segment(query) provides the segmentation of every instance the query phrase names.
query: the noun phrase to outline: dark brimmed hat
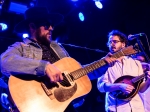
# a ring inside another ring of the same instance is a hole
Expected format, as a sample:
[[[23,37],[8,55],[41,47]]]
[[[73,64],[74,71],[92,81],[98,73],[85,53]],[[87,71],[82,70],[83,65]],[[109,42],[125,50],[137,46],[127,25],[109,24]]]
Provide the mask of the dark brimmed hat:
[[[48,9],[45,7],[34,7],[30,8],[26,10],[24,15],[25,17],[26,18],[15,26],[14,31],[18,33],[23,33],[27,31],[29,27],[29,23],[33,23],[32,22],[36,24],[41,24],[43,22],[50,22],[48,23],[54,25],[54,26],[58,24],[63,20],[63,16],[61,14],[55,13],[49,13]]]

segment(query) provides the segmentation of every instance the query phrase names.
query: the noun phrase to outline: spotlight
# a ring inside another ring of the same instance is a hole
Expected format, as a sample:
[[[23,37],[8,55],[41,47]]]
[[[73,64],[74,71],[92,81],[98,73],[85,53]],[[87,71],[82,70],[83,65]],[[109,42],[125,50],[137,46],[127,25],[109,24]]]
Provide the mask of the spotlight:
[[[34,2],[30,2],[30,7],[34,7],[35,6]]]
[[[4,4],[5,0],[0,0],[0,9],[2,9],[2,5]]]
[[[26,33],[25,33],[21,36],[24,38],[26,38],[30,36]]]
[[[7,29],[8,27],[7,28],[7,24],[3,23],[0,23],[0,31],[3,31]]]
[[[20,13],[18,14],[22,13],[22,14],[29,8],[25,5],[13,2],[10,2],[9,11],[11,12]]]
[[[103,7],[102,2],[101,4],[100,0],[93,0],[95,1],[95,5],[100,9],[104,8]]]
[[[79,16],[80,21],[84,21],[84,16],[82,12],[79,12],[78,16]]]
[[[0,0],[0,4],[1,6],[4,2],[4,0]]]
[[[79,0],[72,0],[70,1],[76,2]]]

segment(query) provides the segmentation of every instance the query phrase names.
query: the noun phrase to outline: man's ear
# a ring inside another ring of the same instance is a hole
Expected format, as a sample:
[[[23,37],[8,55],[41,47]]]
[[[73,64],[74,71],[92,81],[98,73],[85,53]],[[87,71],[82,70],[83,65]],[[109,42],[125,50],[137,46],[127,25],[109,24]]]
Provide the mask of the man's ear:
[[[122,43],[122,47],[125,47],[125,43]]]
[[[34,23],[29,23],[29,30],[32,36],[35,32],[36,30],[36,27]]]
[[[32,29],[36,29],[36,25],[33,23],[29,23],[29,25],[30,31]]]

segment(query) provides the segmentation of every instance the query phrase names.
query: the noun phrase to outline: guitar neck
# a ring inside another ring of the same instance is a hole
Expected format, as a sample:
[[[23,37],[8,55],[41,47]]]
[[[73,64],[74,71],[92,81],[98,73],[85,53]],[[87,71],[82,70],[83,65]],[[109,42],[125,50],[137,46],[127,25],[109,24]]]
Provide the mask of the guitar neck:
[[[70,74],[73,78],[75,80],[93,71],[107,64],[104,59],[100,59],[102,60],[99,60],[87,65],[86,66],[75,71],[70,73]],[[112,57],[118,58],[125,55],[123,51],[121,51],[123,50],[119,51],[113,54]]]
[[[136,77],[132,79],[132,82],[135,83],[139,81],[144,79],[145,75],[146,74],[142,74],[142,75]]]

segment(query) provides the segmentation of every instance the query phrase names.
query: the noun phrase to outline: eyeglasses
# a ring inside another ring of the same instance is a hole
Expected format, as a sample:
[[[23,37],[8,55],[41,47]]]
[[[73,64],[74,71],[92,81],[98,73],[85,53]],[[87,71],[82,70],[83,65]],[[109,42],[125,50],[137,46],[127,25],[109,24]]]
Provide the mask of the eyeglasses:
[[[44,22],[37,25],[40,26],[44,26],[45,30],[48,30],[51,25],[53,28],[53,24],[52,24],[48,22]]]
[[[107,44],[112,44],[113,43],[115,44],[122,41],[116,40],[111,40],[110,42],[109,40]]]

